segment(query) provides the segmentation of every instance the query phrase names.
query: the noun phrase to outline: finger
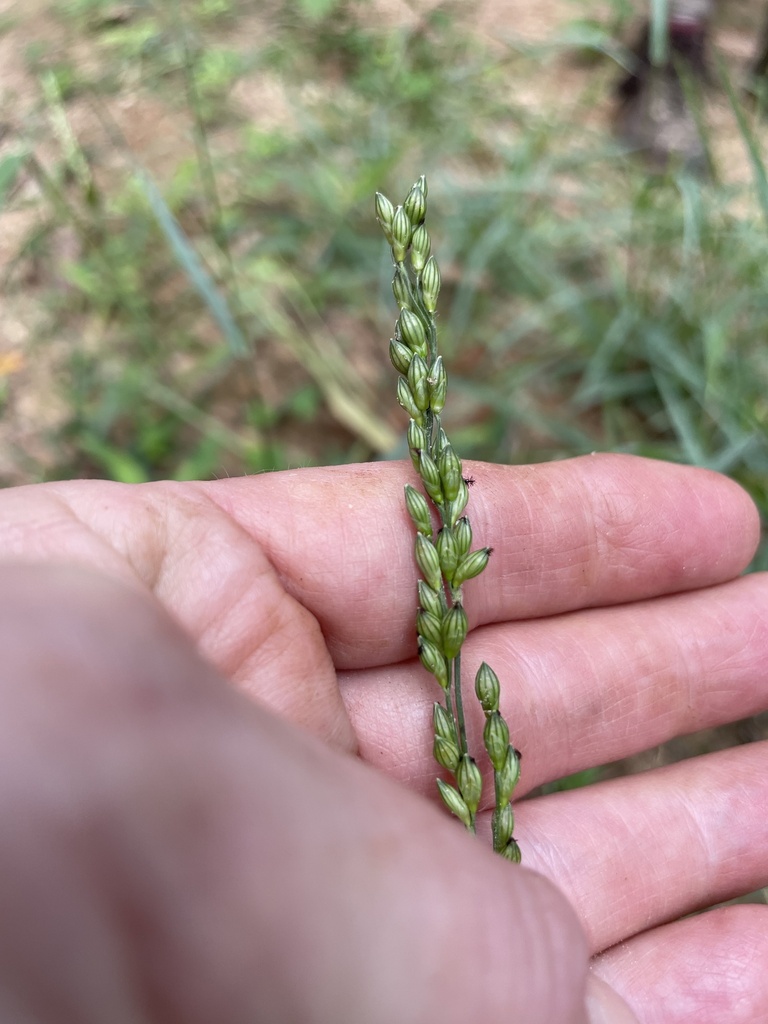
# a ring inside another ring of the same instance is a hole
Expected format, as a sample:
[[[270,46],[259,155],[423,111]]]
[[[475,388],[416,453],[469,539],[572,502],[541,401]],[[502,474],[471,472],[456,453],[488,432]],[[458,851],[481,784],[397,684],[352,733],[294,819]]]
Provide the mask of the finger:
[[[477,546],[491,546],[495,551],[485,574],[465,586],[467,607],[473,624],[546,616],[577,608],[632,601],[659,594],[698,588],[732,578],[747,566],[759,538],[759,522],[753,503],[735,483],[711,472],[626,456],[599,455],[536,466],[506,467],[473,462],[467,469],[475,478],[468,509]],[[404,509],[402,485],[415,479],[411,467],[400,464],[299,471],[205,485],[205,492],[224,507],[250,535],[257,538],[285,578],[290,591],[318,618],[339,669],[386,664],[412,655],[416,573],[413,557],[413,528]]]
[[[475,671],[483,659],[496,668],[501,680],[501,710],[524,757],[520,796],[542,783],[644,751],[676,736],[733,721],[768,708],[765,665],[768,661],[768,574],[755,574],[715,587],[615,608],[592,609],[548,619],[486,627],[469,634],[462,657],[466,713],[474,749],[482,749],[483,714],[472,690]],[[363,759],[434,796],[432,705],[441,691],[416,661],[386,669],[342,674],[342,690]]]
[[[700,757],[671,766],[573,791],[520,802],[517,806],[518,834],[526,862],[557,882],[583,920],[593,953],[598,952],[644,931],[694,911],[756,890],[768,879],[768,819],[762,811],[768,801],[768,743],[758,743]]]
[[[768,907],[755,905],[740,905],[720,909],[654,929],[610,950],[597,959],[593,968],[597,975],[619,991],[644,1024],[761,1024],[768,1019],[768,973],[765,968],[768,957]]]
[[[102,567],[123,577],[138,575],[197,637],[211,625],[208,620],[245,587],[251,560],[245,547],[263,550],[291,596],[318,621],[338,669],[362,668],[405,659],[413,654],[416,571],[413,556],[413,529],[404,508],[402,486],[413,479],[413,469],[403,464],[380,464],[287,472],[197,485],[163,484],[132,487],[85,482],[16,489],[0,494],[0,552],[23,557],[66,559]],[[760,533],[756,508],[740,487],[722,476],[707,471],[626,456],[601,455],[530,467],[506,467],[477,463],[467,467],[476,477],[469,508],[476,545],[495,548],[487,571],[466,585],[466,603],[472,625],[542,616],[707,586],[737,576],[751,559]]]
[[[0,630],[9,673],[0,678],[0,992],[17,1019],[110,1021],[131,1024],[139,1020],[304,1022],[308,1024],[423,1024],[512,1019],[532,1024],[584,1024],[585,941],[572,913],[551,884],[527,870],[512,870],[414,795],[274,718],[227,686],[197,657],[183,634],[154,606],[124,588],[72,572],[4,570],[0,583]],[[33,620],[38,628],[38,643],[23,642],[24,625]]]
[[[17,558],[27,562],[90,566],[134,588],[151,590],[195,641],[204,656],[228,679],[284,716],[341,749],[355,750],[355,738],[339,693],[335,670],[317,621],[285,588],[262,548],[194,485],[161,484],[140,486],[78,481],[0,491],[0,559]]]

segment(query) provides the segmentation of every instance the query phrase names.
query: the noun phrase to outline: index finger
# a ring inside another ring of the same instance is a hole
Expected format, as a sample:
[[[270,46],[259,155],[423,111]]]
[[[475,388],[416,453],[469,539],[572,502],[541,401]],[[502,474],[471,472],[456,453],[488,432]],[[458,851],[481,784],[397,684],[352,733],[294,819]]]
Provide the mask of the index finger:
[[[734,578],[750,563],[759,538],[759,519],[753,503],[737,483],[710,471],[624,455],[595,455],[540,465],[508,467],[483,463],[465,463],[465,471],[474,478],[468,509],[475,545],[494,548],[487,571],[464,587],[470,625],[552,615],[580,608],[623,603],[707,586]],[[419,481],[408,463],[394,463],[300,470],[202,485],[208,495],[261,544],[291,594],[318,619],[338,669],[383,665],[413,656],[417,573],[413,553],[414,531],[404,506],[403,485]]]

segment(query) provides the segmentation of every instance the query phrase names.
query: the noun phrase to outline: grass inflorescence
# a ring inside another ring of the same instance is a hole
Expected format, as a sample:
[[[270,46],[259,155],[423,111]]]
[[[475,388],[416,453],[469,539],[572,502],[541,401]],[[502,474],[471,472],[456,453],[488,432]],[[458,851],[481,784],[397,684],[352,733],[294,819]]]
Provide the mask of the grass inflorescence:
[[[422,577],[418,582],[417,644],[421,664],[433,675],[443,691],[445,704],[434,703],[434,758],[454,783],[437,778],[437,787],[446,806],[473,834],[476,830],[476,818],[482,795],[482,773],[469,750],[463,700],[461,650],[470,626],[463,602],[462,584],[484,572],[493,550],[487,547],[472,548],[473,534],[466,510],[470,492],[460,459],[441,424],[447,391],[447,374],[438,347],[436,313],[441,277],[426,224],[428,186],[423,174],[411,189],[402,205],[395,206],[381,193],[376,193],[376,215],[390,247],[394,266],[392,288],[399,313],[389,351],[391,362],[400,375],[397,388],[398,402],[408,414],[407,442],[410,457],[426,495],[409,483],[405,487],[405,504],[416,529],[415,558]],[[520,862],[520,848],[513,835],[514,815],[510,801],[520,774],[520,754],[510,742],[508,726],[499,710],[500,686],[496,673],[483,661],[475,676],[475,693],[485,713],[484,746],[494,771],[494,806],[492,829],[494,850],[512,862]]]

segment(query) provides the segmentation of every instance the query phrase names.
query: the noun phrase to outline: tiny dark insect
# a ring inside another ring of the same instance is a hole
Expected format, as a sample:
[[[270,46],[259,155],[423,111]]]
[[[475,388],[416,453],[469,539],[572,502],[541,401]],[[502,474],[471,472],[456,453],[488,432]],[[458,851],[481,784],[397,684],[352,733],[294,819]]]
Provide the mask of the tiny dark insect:
[[[475,478],[473,477],[466,477],[468,478],[464,478],[464,483],[465,483],[467,487],[472,487],[475,483]]]

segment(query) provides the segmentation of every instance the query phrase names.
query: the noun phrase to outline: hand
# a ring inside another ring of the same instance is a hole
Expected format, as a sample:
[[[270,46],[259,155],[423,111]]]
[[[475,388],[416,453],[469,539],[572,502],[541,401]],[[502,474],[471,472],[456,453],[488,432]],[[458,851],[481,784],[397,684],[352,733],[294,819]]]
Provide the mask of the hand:
[[[415,568],[401,485],[412,476],[403,464],[289,472],[206,484],[121,485],[81,481],[0,492],[0,629],[4,667],[0,696],[0,1020],[330,1023],[524,1021],[528,1024],[584,1024],[588,953],[595,957],[587,986],[590,1021],[710,1024],[764,1021],[768,1012],[766,907],[741,905],[680,921],[693,910],[753,890],[768,876],[766,746],[756,744],[576,791],[520,802],[516,820],[525,866],[515,870],[423,798],[435,799],[430,713],[437,687],[414,659]],[[507,468],[477,464],[469,511],[477,543],[496,549],[487,572],[465,587],[472,633],[463,658],[468,690],[480,659],[488,660],[502,680],[502,711],[524,756],[520,795],[546,781],[653,746],[673,736],[765,709],[768,585],[765,575],[736,579],[754,552],[759,526],[754,508],[737,486],[714,474],[631,458],[597,456],[544,466]],[[471,734],[482,726],[470,693]]]

